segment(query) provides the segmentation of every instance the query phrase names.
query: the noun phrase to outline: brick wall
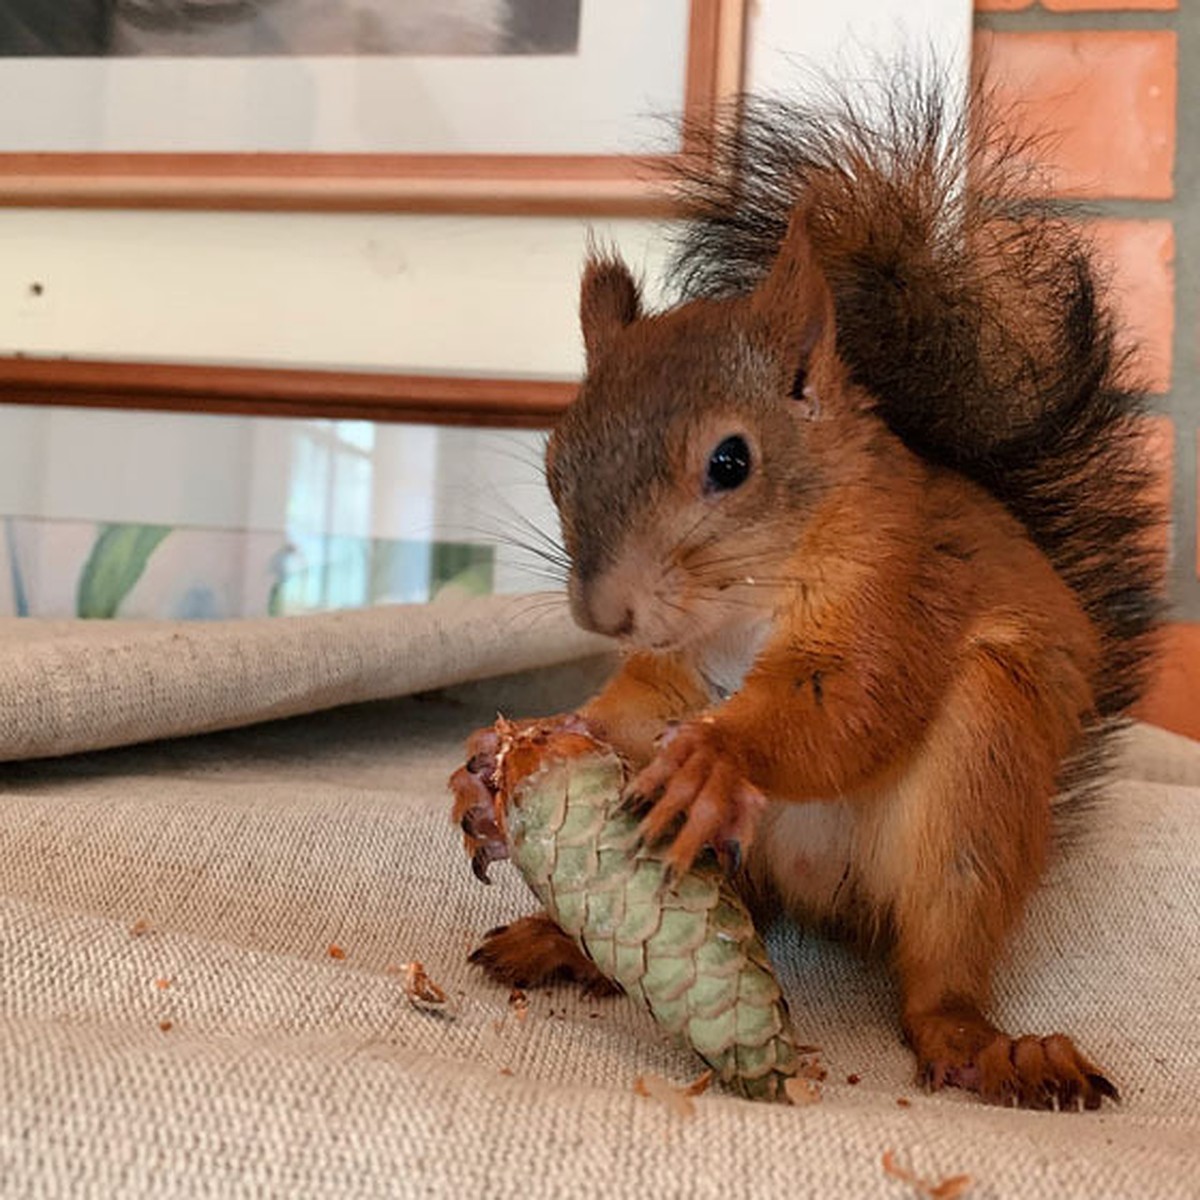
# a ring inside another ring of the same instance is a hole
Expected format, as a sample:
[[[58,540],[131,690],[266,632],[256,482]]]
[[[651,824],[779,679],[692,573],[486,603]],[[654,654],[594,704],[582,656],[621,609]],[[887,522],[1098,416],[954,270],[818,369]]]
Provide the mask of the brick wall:
[[[1047,155],[1058,193],[1081,202],[1112,268],[1114,297],[1137,353],[1139,374],[1153,390],[1155,415],[1148,431],[1171,506],[1170,552],[1172,617],[1162,667],[1141,716],[1200,739],[1200,537],[1197,520],[1197,457],[1200,452],[1200,10],[1196,0],[1123,0],[976,0],[976,65],[1031,128],[1051,132]]]

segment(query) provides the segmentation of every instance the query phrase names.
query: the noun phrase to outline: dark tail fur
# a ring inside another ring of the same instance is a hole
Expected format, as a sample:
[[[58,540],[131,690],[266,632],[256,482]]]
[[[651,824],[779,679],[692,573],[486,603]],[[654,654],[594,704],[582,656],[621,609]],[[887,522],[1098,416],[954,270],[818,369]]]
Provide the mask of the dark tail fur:
[[[813,237],[836,297],[840,352],[890,428],[923,458],[959,470],[998,497],[1026,528],[1079,598],[1101,634],[1104,657],[1097,685],[1097,736],[1113,727],[1143,692],[1161,608],[1163,557],[1143,424],[1144,395],[1128,381],[1128,361],[1114,346],[1114,323],[1087,238],[1041,187],[1024,143],[1005,133],[982,92],[973,95],[970,128],[935,75],[910,71],[859,103],[827,87],[824,100],[806,108],[747,99],[739,121],[720,124],[705,168],[683,172],[679,187],[691,217],[678,242],[672,275],[684,298],[745,293],[766,273],[796,204],[809,205]],[[1072,791],[1085,780],[1070,769],[1063,785]],[[1095,736],[1085,757],[1093,760],[1107,739]]]

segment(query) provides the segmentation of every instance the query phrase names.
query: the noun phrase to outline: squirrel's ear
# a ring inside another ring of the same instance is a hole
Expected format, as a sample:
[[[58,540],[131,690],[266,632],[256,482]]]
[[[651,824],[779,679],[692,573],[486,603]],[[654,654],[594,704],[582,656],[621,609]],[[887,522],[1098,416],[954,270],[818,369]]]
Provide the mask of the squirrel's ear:
[[[617,255],[601,256],[592,255],[586,263],[581,284],[580,307],[581,326],[589,362],[594,360],[616,333],[639,318],[641,311],[640,289],[623,261]]]
[[[795,372],[791,392],[794,398],[815,404],[821,393],[837,388],[837,373],[835,307],[827,279],[814,251],[809,231],[809,216],[805,208],[798,208],[793,214],[771,270],[752,296],[754,308],[787,359],[788,368]]]

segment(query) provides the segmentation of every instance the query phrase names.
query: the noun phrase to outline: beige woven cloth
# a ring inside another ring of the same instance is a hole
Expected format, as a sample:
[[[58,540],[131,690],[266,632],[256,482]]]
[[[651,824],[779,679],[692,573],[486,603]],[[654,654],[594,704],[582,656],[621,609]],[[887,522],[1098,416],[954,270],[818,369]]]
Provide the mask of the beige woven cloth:
[[[217,622],[20,620],[0,618],[0,654],[4,667],[0,696],[0,760],[55,755],[224,728],[383,697],[410,694],[469,680],[540,667],[604,649],[606,643],[575,628],[557,596],[460,598],[449,592],[437,603],[332,613],[300,618],[267,618]]]
[[[1093,839],[1052,875],[1000,980],[999,1015],[1022,1030],[1069,1029],[1121,1084],[1125,1103],[1099,1114],[996,1111],[955,1092],[928,1097],[915,1089],[886,979],[838,948],[779,929],[771,940],[801,1037],[821,1045],[830,1076],[819,1104],[797,1110],[706,1094],[687,1120],[632,1092],[639,1072],[687,1082],[699,1072],[690,1055],[667,1045],[631,1000],[590,1001],[566,989],[533,994],[525,1021],[464,960],[480,932],[534,906],[511,869],[497,865],[491,889],[474,881],[448,818],[444,784],[466,732],[502,707],[555,711],[588,687],[590,664],[200,737],[0,767],[0,1196],[907,1197],[914,1191],[883,1173],[884,1151],[931,1180],[967,1172],[977,1197],[1200,1196],[1200,746],[1148,729],[1137,730]],[[505,602],[233,626],[0,629],[0,741],[8,758],[232,723],[396,690],[428,688],[527,665],[572,660],[596,647],[570,632],[561,613]],[[391,967],[418,958],[456,1001],[452,1017],[413,1010]]]

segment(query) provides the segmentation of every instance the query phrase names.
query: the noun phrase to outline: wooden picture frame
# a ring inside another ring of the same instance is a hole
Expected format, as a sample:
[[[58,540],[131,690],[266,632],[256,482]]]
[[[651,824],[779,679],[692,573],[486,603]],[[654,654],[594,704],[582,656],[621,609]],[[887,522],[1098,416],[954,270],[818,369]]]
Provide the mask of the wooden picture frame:
[[[16,356],[0,356],[0,404],[14,404],[222,414],[537,429],[549,428],[575,397],[578,385],[572,380],[344,371],[313,369],[180,364]]]
[[[697,153],[696,138],[685,139],[678,155],[651,156],[607,155],[184,153],[0,152],[0,206],[154,208],[189,209],[532,214],[664,215],[672,209],[661,183],[676,158]],[[690,0],[684,108],[687,129],[700,130],[720,103],[736,95],[741,84],[745,0]]]

